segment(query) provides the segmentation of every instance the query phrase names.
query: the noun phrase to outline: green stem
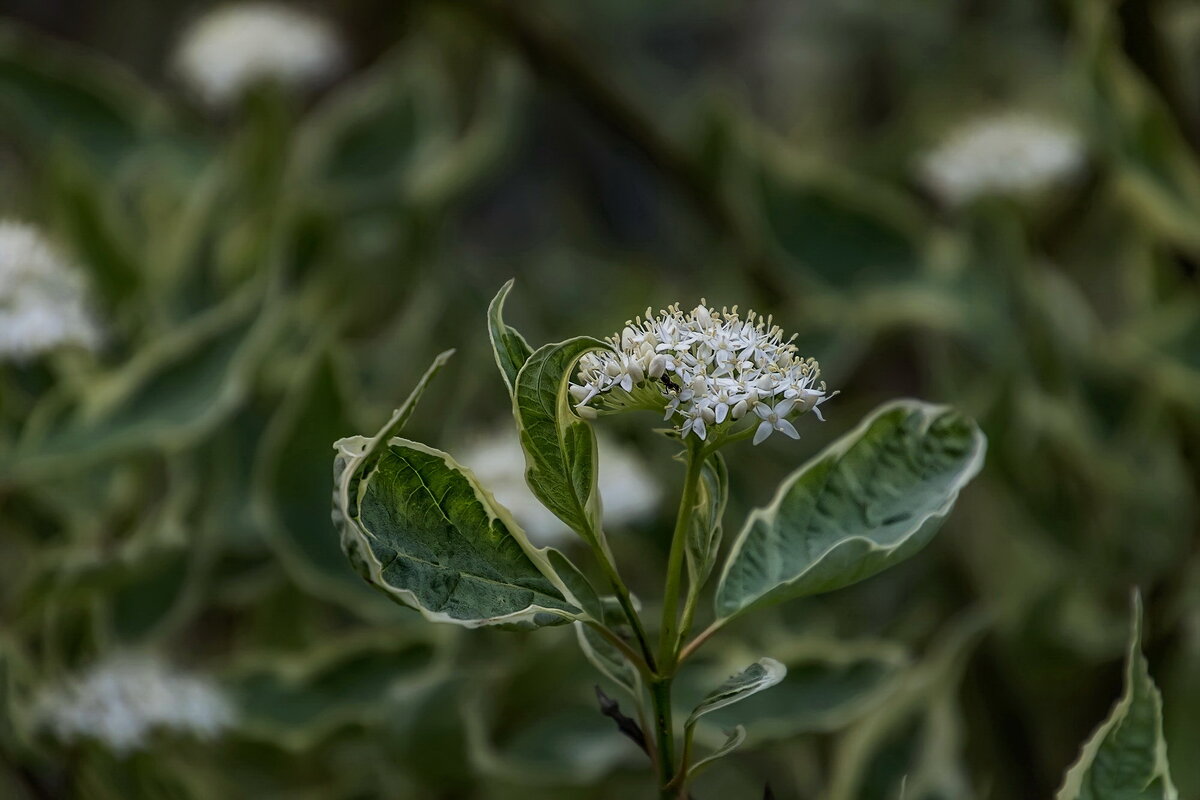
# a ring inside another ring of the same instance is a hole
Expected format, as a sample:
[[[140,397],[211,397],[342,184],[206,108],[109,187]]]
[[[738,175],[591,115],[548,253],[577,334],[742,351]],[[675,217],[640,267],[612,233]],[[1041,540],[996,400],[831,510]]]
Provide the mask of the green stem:
[[[653,706],[658,760],[660,796],[661,800],[672,800],[678,796],[677,790],[671,785],[675,776],[674,742],[671,699],[671,690],[672,678],[655,678],[649,686]]]
[[[678,607],[685,547],[688,531],[695,508],[698,489],[704,458],[703,449],[698,439],[688,439],[687,466],[683,490],[672,539],[668,565],[660,633],[659,664],[663,674],[672,675],[676,661],[679,634]]]
[[[639,615],[634,607],[630,593],[620,576],[609,555],[602,546],[595,546],[594,551],[595,557],[600,564],[634,633],[646,665],[652,673],[656,670],[656,662],[649,643],[649,639]]]

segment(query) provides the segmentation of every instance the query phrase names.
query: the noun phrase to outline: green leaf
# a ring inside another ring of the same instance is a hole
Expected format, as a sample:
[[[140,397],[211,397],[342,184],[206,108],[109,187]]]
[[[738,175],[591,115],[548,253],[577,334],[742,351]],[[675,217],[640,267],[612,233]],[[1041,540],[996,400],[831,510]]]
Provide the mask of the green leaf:
[[[1170,776],[1163,730],[1162,697],[1149,673],[1148,662],[1141,650],[1143,613],[1140,595],[1135,591],[1132,602],[1132,626],[1126,668],[1125,690],[1110,714],[1083,747],[1080,757],[1067,773],[1063,784],[1056,796],[1056,800],[1174,800],[1179,796]]]
[[[466,626],[520,624],[553,625],[566,620],[537,615],[547,608],[576,615],[581,608],[590,616],[602,613],[600,600],[579,569],[560,552],[536,550],[510,516],[468,471],[443,452],[395,437],[406,425],[428,383],[455,351],[445,350],[432,363],[408,397],[374,437],[352,437],[336,441],[334,468],[335,498],[334,521],[341,533],[342,549],[360,575],[402,603],[417,608],[430,619],[459,622]],[[451,491],[460,504],[453,519],[444,505]],[[503,610],[505,602],[512,602],[523,596],[530,608]],[[454,545],[463,539],[476,544],[475,552],[457,550]],[[427,481],[438,481],[447,494],[432,494]],[[416,480],[412,493],[403,495],[400,482]],[[499,594],[488,601],[487,586],[492,584]],[[507,589],[500,588],[508,578],[521,583]],[[461,590],[466,596],[451,601],[451,595]],[[384,572],[379,554],[389,561]]]
[[[202,316],[175,334],[140,352],[127,364],[96,382],[73,418],[43,434],[29,432],[18,453],[19,475],[26,478],[56,468],[66,462],[76,465],[82,460],[112,457],[145,448],[180,449],[191,444],[220,424],[242,401],[263,348],[277,327],[279,316],[262,310],[257,296],[249,292]]]
[[[335,494],[335,522],[337,511],[348,511],[350,520],[356,520],[358,516],[358,482],[362,475],[373,467],[387,441],[401,432],[411,417],[429,382],[444,366],[455,351],[451,349],[440,353],[426,370],[411,393],[393,413],[389,420],[374,437],[356,436],[338,440],[333,446],[336,453],[334,468]]]
[[[605,619],[607,615],[605,605],[591,584],[577,566],[558,550],[546,547],[545,551],[550,568],[568,592],[569,596],[586,614],[590,618],[597,621]]]
[[[636,702],[642,703],[641,676],[638,670],[617,647],[592,627],[579,621],[575,626],[579,645],[588,661],[602,674],[627,691]],[[612,630],[619,632],[629,625],[617,597],[603,597],[602,615],[594,618],[601,620]]]
[[[432,621],[452,622],[469,627],[501,625],[532,627],[564,623],[582,614],[544,552],[533,547],[505,509],[475,481],[474,476],[445,453],[416,442],[395,438],[375,453],[375,464],[358,485],[357,515],[342,507],[342,541],[351,559],[364,578],[396,600],[415,609]]]
[[[693,779],[701,772],[717,760],[729,754],[739,747],[746,740],[746,730],[744,726],[738,724],[729,733],[724,743],[709,755],[694,762],[688,770],[688,779]]]
[[[949,408],[913,401],[899,401],[885,405],[783,482],[770,506],[753,511],[733,547],[718,585],[715,601],[717,618],[730,618],[751,608],[830,591],[861,581],[913,555],[929,541],[953,505],[960,489],[981,469],[986,439],[973,422]]]
[[[27,153],[38,157],[53,151],[49,146],[64,140],[98,166],[110,167],[141,144],[152,124],[165,118],[165,110],[151,92],[115,64],[8,22],[0,26],[0,118],[4,123],[4,136],[16,136]]]
[[[533,494],[553,513],[594,547],[603,547],[599,495],[597,491],[597,448],[595,434],[590,425],[574,414],[569,405],[568,385],[575,365],[586,352],[607,347],[603,342],[587,337],[578,337],[564,342],[544,345],[532,354],[518,372],[514,390],[514,412],[526,461],[526,480]]]
[[[797,163],[791,153],[781,153],[759,173],[759,196],[766,229],[786,255],[833,286],[842,287],[911,277],[919,271],[925,259],[921,241],[925,232],[919,213],[903,198],[892,193],[885,187],[847,179],[844,175],[819,173]]]
[[[701,587],[710,575],[718,554],[722,537],[722,519],[728,500],[728,471],[723,456],[719,453],[715,453],[705,461],[702,468],[695,511],[692,515],[685,544],[685,551],[690,587]]]
[[[513,278],[503,285],[488,307],[488,324],[489,336],[496,362],[511,396],[513,392],[517,376],[521,368],[534,352],[522,335],[515,329],[505,324],[502,317],[504,303],[514,283]]]
[[[738,702],[780,683],[787,674],[787,667],[772,658],[763,658],[733,676],[731,676],[701,700],[688,718],[685,727],[689,729],[704,715]]]

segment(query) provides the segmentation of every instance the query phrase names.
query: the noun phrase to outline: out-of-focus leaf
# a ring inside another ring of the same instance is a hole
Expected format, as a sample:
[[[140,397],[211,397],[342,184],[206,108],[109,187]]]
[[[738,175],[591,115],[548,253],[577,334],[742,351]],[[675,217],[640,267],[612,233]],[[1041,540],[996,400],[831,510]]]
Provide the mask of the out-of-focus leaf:
[[[255,482],[256,497],[255,512],[270,541],[300,583],[310,590],[364,610],[377,609],[379,614],[394,616],[395,608],[367,586],[349,566],[328,520],[328,455],[330,443],[345,437],[355,429],[344,387],[344,380],[332,353],[320,352],[289,388],[287,399],[264,435],[257,462]]]
[[[502,315],[504,303],[515,281],[510,279],[500,290],[491,302],[488,309],[488,325],[489,335],[497,365],[510,394],[513,393],[517,376],[521,368],[534,351],[521,334],[514,328],[504,323]]]
[[[191,323],[188,327],[144,350],[122,368],[102,380],[85,399],[85,403],[72,420],[40,437],[24,441],[17,455],[17,472],[21,477],[34,476],[63,463],[108,457],[148,447],[171,449],[188,445],[220,423],[242,400],[263,345],[274,329],[276,317],[268,312],[256,320],[253,315],[260,310],[255,296],[243,295]]]
[[[967,657],[979,638],[983,627],[980,617],[971,616],[956,624],[923,662],[910,669],[887,700],[851,728],[837,743],[829,785],[828,800],[894,800],[902,791],[906,800],[942,800],[949,797],[964,800],[972,796],[962,759],[963,737],[955,695]]]
[[[611,724],[593,706],[563,702],[555,709],[539,714],[535,720],[507,736],[499,737],[489,733],[484,709],[477,703],[465,709],[472,765],[484,775],[509,781],[519,786],[590,786],[620,765],[644,757],[628,740],[614,732]]]
[[[358,207],[401,199],[408,176],[431,152],[441,137],[447,136],[444,105],[448,92],[433,59],[418,60],[414,54],[403,53],[386,59],[335,94],[306,120],[298,134],[297,151],[299,160],[335,202]]]
[[[1200,604],[1197,600],[1197,591],[1200,587],[1200,582],[1193,580],[1189,606],[1181,623],[1182,629],[1181,642],[1169,671],[1164,678],[1164,729],[1173,776],[1182,797],[1200,797],[1200,764],[1190,756],[1200,750],[1200,722],[1191,710],[1200,707],[1200,685],[1195,676],[1200,674]],[[1189,569],[1193,577],[1196,573],[1196,564]]]
[[[61,152],[55,158],[51,210],[83,268],[99,288],[101,294],[113,307],[136,293],[142,281],[142,268],[138,260],[133,233],[112,202],[112,187],[103,185],[98,176],[70,152]]]
[[[0,27],[0,116],[4,121],[5,135],[16,136],[26,151],[36,157],[53,151],[52,144],[64,141],[100,168],[110,168],[140,145],[152,124],[166,116],[156,97],[113,63],[8,22]]]
[[[729,555],[715,597],[717,617],[727,619],[754,607],[838,589],[866,578],[911,556],[928,542],[952,507],[960,489],[980,470],[986,439],[973,422],[949,408],[912,401],[899,401],[882,406],[855,429],[784,481],[770,507],[753,511]]]
[[[1112,798],[1129,798],[1133,800],[1176,800],[1178,793],[1172,781],[1167,761],[1167,749],[1163,734],[1163,716],[1161,695],[1149,673],[1149,665],[1141,649],[1143,615],[1140,594],[1135,593],[1133,599],[1133,616],[1126,668],[1125,691],[1107,718],[1084,745],[1080,757],[1068,772],[1056,796],[1057,800],[1108,800]]]
[[[603,546],[597,479],[597,448],[595,434],[590,425],[575,415],[569,405],[568,385],[575,365],[585,353],[606,347],[603,342],[587,337],[579,337],[559,343],[544,345],[529,356],[517,375],[514,390],[514,412],[526,461],[526,480],[533,494],[552,512],[594,547]]]
[[[439,139],[408,177],[405,188],[408,200],[425,207],[440,207],[457,197],[488,174],[506,152],[516,130],[524,84],[522,71],[515,61],[506,57],[488,66],[480,82],[469,126],[451,139]]]
[[[446,665],[440,655],[438,638],[429,636],[420,638],[394,631],[387,634],[330,643],[306,657],[279,657],[238,666],[226,680],[238,709],[238,727],[242,734],[293,750],[307,749],[341,726],[381,723],[389,708],[427,690],[445,678]]]
[[[757,176],[758,199],[766,229],[785,255],[833,287],[841,288],[881,281],[895,281],[915,277],[926,261],[923,236],[930,236],[918,212],[887,187],[869,185],[846,177],[806,168],[796,163],[795,157],[778,147],[765,147],[763,157],[771,162],[762,166]]]
[[[1129,200],[1129,209],[1164,236],[1193,252],[1200,252],[1200,236],[1194,221],[1200,210],[1200,166],[1162,98],[1135,66],[1130,64],[1121,41],[1121,28],[1116,7],[1101,0],[1084,0],[1073,4],[1078,31],[1079,96],[1084,98],[1093,129],[1117,166],[1117,187]]]

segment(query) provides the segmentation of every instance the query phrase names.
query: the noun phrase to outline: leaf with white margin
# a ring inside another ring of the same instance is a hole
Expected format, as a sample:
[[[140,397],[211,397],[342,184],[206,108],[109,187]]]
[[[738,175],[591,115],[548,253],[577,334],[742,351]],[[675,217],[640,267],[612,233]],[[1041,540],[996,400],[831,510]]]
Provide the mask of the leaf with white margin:
[[[692,729],[701,716],[740,701],[781,682],[786,675],[787,669],[782,663],[770,658],[763,658],[728,679],[702,699],[689,716],[685,725],[685,729]]]
[[[1143,612],[1140,594],[1135,591],[1132,600],[1132,626],[1127,660],[1124,692],[1107,718],[1084,745],[1080,757],[1067,773],[1055,800],[1176,800],[1178,793],[1170,777],[1163,727],[1162,697],[1149,673],[1148,662],[1141,650]]]
[[[577,337],[563,342],[544,345],[532,354],[518,372],[514,386],[513,408],[526,461],[526,480],[532,492],[542,504],[594,547],[604,547],[600,516],[600,500],[597,488],[597,449],[595,433],[589,424],[577,416],[569,406],[568,386],[574,366],[585,353],[608,347],[602,341],[588,337]]]
[[[695,777],[701,772],[717,760],[729,754],[739,747],[746,739],[746,729],[741,725],[737,725],[733,730],[729,732],[725,742],[716,750],[707,756],[694,762],[688,771],[689,780]]]
[[[503,305],[514,284],[514,280],[510,279],[501,288],[489,305],[487,316],[489,336],[496,362],[510,395],[513,394],[517,376],[521,368],[533,353],[533,350],[521,334],[503,321]]]
[[[414,608],[431,621],[453,622],[469,627],[496,625],[535,627],[563,623],[584,615],[544,552],[534,547],[506,510],[476,481],[473,475],[444,452],[416,442],[394,437],[379,454],[374,468],[360,480],[358,523],[345,529],[356,542],[354,552],[365,578],[397,601]]]
[[[449,357],[450,351],[439,356],[407,399],[376,436],[341,439],[335,445],[335,523],[340,529],[342,546],[353,566],[367,581],[401,603],[416,609],[429,620],[451,622],[470,627],[485,625],[536,626],[562,623],[582,617],[581,607],[599,607],[598,600],[575,598],[588,584],[566,557],[533,547],[507,511],[476,480],[473,475],[445,453],[425,445],[392,436],[404,426],[429,380]]]
[[[769,693],[748,699],[735,707],[711,713],[697,727],[695,740],[716,748],[724,739],[724,731],[739,723],[746,725],[750,742],[756,746],[766,742],[787,740],[804,733],[831,732],[844,728],[870,714],[891,695],[910,663],[909,657],[904,648],[894,643],[876,640],[844,641],[819,637],[806,637],[789,641],[772,641],[773,653],[788,669],[785,679]],[[693,681],[678,687],[683,690],[699,688],[703,675]]]
[[[362,475],[374,465],[381,447],[391,437],[399,434],[411,416],[429,381],[439,372],[455,351],[451,349],[439,354],[419,380],[417,385],[378,433],[372,437],[355,436],[341,439],[334,443],[334,502],[332,517],[335,528],[339,531],[342,549],[361,576],[368,574],[366,557],[358,550],[358,538],[352,534],[359,517],[359,482]]]
[[[751,608],[830,591],[858,582],[910,557],[927,544],[953,506],[960,489],[977,474],[983,462],[987,441],[974,422],[949,408],[909,399],[886,404],[783,482],[770,506],[752,512],[729,554],[714,598],[718,619],[729,619]]]
[[[622,652],[607,639],[589,625],[580,622],[575,624],[577,637],[580,647],[588,661],[603,675],[628,692],[636,702],[642,703],[641,676],[636,666],[629,661]],[[629,625],[616,597],[604,597],[603,602],[602,616],[594,618],[602,619],[611,630],[619,631]]]

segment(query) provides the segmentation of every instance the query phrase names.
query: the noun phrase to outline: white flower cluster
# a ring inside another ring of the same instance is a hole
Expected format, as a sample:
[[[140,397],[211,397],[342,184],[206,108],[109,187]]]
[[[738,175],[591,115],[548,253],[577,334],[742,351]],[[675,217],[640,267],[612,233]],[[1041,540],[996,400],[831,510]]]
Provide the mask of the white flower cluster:
[[[25,360],[60,346],[77,345],[92,350],[100,346],[101,331],[88,306],[84,275],[72,264],[33,226],[21,222],[1,221],[0,226],[0,359]]]
[[[788,418],[811,410],[823,420],[817,407],[829,397],[816,360],[799,357],[792,338],[784,340],[782,329],[752,311],[742,318],[736,308],[711,311],[703,302],[688,314],[675,305],[653,316],[648,308],[645,317],[628,322],[620,334],[610,337],[614,350],[588,353],[579,361],[578,382],[569,386],[579,414],[588,418],[601,411],[647,408],[665,409],[665,420],[677,420],[679,433],[705,439],[711,426],[722,426],[752,414],[759,421],[753,438],[756,445],[776,430],[796,439],[800,436]]]
[[[151,733],[158,730],[186,733],[201,738],[213,738],[232,723],[235,715],[232,703],[220,689],[208,680],[178,673],[157,657],[144,654],[120,653],[100,662],[82,675],[44,691],[37,699],[34,710],[36,721],[61,741],[69,742],[87,738],[101,741],[115,752],[124,753],[144,749]]]
[[[343,49],[339,37],[326,21],[300,10],[276,3],[254,2],[221,7],[200,18],[186,30],[175,53],[174,62],[180,76],[206,102],[215,107],[227,106],[253,84],[272,79],[290,87],[313,84],[333,73],[343,61]]]
[[[525,456],[511,423],[471,443],[464,449],[460,460],[514,517],[536,546],[555,545],[570,536],[569,528],[534,497],[524,480]],[[645,520],[655,513],[661,498],[660,485],[636,453],[601,434],[598,438],[599,460],[598,487],[602,502],[603,520],[607,526],[619,527]]]
[[[920,165],[920,173],[928,188],[949,205],[962,205],[984,195],[1017,195],[1035,192],[1074,175],[1083,167],[1086,157],[1084,142],[1077,134],[1055,123],[1024,114],[1007,113],[977,119],[954,132],[939,146],[924,156]]]

